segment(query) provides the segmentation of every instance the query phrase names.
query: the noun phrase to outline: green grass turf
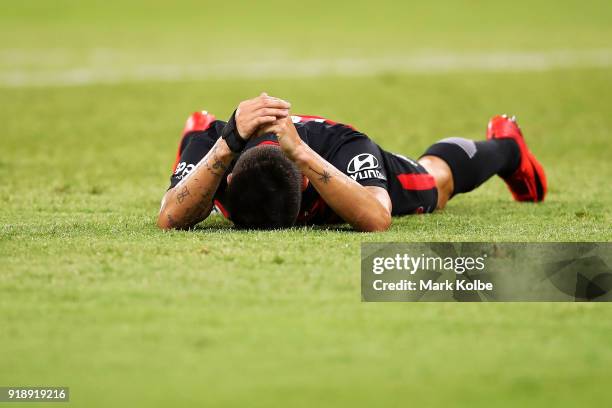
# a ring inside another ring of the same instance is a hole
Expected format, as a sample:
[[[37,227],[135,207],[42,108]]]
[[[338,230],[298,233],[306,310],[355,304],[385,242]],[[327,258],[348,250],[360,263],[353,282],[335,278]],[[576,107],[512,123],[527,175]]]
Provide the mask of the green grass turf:
[[[73,406],[376,406],[571,406],[601,403],[607,396],[612,361],[610,307],[590,304],[361,304],[359,289],[359,243],[371,241],[611,241],[610,141],[612,72],[608,69],[578,69],[525,73],[452,73],[441,75],[403,75],[394,73],[362,78],[314,78],[301,80],[211,81],[0,89],[0,179],[0,385],[68,385]],[[225,118],[240,99],[264,90],[292,100],[296,112],[318,114],[356,125],[387,149],[415,157],[437,139],[451,135],[483,138],[488,117],[501,112],[517,113],[529,142],[549,173],[550,195],[543,205],[514,204],[501,181],[495,179],[472,194],[455,198],[443,213],[395,219],[390,232],[363,235],[345,230],[300,228],[279,232],[235,232],[221,219],[213,216],[195,231],[163,233],[154,227],[155,215],[168,178],[182,124],[189,112],[205,108]],[[504,49],[556,49],[562,46],[597,48],[609,32],[609,4],[568,2],[548,19],[543,4],[526,14],[526,2],[516,3],[528,22],[503,19],[498,28],[489,20],[503,9],[485,2],[469,2],[473,7],[449,6],[457,18],[432,8],[421,21],[405,7],[396,13],[386,10],[376,19],[361,6],[349,11],[334,5],[328,13],[348,13],[334,29],[330,14],[309,33],[318,41],[339,33],[320,48],[307,48],[306,55],[324,57],[356,37],[363,39],[363,53],[442,47],[493,50],[499,41],[517,40]],[[17,34],[13,44],[1,35],[4,51],[64,47],[77,58],[90,47],[115,47],[154,60],[178,52],[171,45],[198,33],[194,17],[177,8],[153,11],[150,22],[134,5],[120,7],[126,13],[112,13],[114,3],[88,8],[69,2],[54,2],[60,9],[42,10],[24,3],[1,17],[0,31]],[[302,29],[320,23],[312,16],[277,23],[284,34],[295,24]],[[245,23],[245,31],[258,25],[245,15],[230,23],[233,29]],[[229,45],[246,48],[236,30],[229,30]],[[254,39],[272,38],[275,31],[266,24]],[[410,35],[412,29],[419,39],[400,44],[396,34]],[[24,66],[28,63],[4,58],[2,67]],[[222,39],[224,32],[216,21],[211,38]],[[350,16],[367,28],[362,32],[350,24]],[[304,29],[288,37],[306,42]],[[110,15],[124,16],[113,21],[109,32],[105,24]],[[388,41],[378,50],[371,35]],[[293,48],[275,43],[286,54],[296,53]],[[290,11],[275,11],[274,17],[291,16]],[[447,22],[452,25],[446,32],[435,31]],[[45,39],[34,39],[49,29]]]

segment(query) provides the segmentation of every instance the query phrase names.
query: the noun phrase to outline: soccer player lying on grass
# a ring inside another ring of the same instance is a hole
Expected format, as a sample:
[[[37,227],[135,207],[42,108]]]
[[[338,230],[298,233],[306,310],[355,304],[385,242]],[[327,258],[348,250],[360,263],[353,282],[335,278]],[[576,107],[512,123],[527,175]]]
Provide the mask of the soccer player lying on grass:
[[[543,168],[528,149],[515,119],[497,115],[489,122],[486,141],[473,141],[455,137],[442,140],[431,146],[418,161],[385,151],[364,134],[349,126],[314,116],[291,116],[289,102],[262,93],[259,97],[241,102],[228,122],[219,121],[206,112],[195,113],[188,119],[179,148],[170,187],[163,198],[157,225],[163,229],[180,229],[189,228],[204,220],[215,206],[239,228],[267,229],[286,228],[294,225],[323,224],[346,222],[358,231],[384,231],[390,227],[392,216],[425,213],[444,208],[448,200],[456,194],[470,192],[495,174],[503,178],[516,201],[541,202],[546,194],[546,180]]]

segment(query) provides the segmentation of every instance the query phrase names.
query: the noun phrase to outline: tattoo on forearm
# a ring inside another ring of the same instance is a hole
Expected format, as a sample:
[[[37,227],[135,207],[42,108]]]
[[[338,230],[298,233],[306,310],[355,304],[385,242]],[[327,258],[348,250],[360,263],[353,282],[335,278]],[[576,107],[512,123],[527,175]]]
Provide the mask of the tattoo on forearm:
[[[194,225],[201,220],[207,216],[212,208],[212,200],[214,192],[208,191],[210,190],[206,190],[201,194],[201,198],[194,205],[189,207],[185,209],[184,217],[186,225]]]
[[[222,176],[228,168],[219,157],[217,154],[217,146],[215,145],[206,157],[201,163],[206,167],[208,171],[217,176]]]
[[[216,176],[222,176],[223,174],[223,173],[217,170],[213,167],[215,165],[210,165],[207,160],[205,164],[209,172],[215,175]]]
[[[216,170],[222,170],[224,173],[227,169],[227,165],[226,167],[221,160],[218,160],[215,156],[216,161],[213,163],[212,168]]]
[[[192,178],[184,178],[176,187],[176,203],[182,205],[181,212],[178,220],[169,215],[167,216],[169,224],[174,228],[187,228],[196,224],[208,216],[212,208],[214,195],[218,186],[219,179],[211,179],[200,172],[202,166],[211,174],[218,177],[222,177],[229,167],[225,162],[231,158],[223,159],[223,156],[218,154],[218,147],[216,144],[205,157],[198,163],[190,174]],[[189,201],[186,197],[192,197]],[[200,177],[205,177],[202,181]]]
[[[182,204],[186,197],[190,195],[190,192],[187,186],[184,186],[181,190],[177,195],[177,203]]]
[[[322,170],[322,172],[319,172],[314,169],[311,167],[309,167],[313,172],[319,176],[318,180],[324,182],[322,183],[327,184],[330,180],[332,177],[332,175],[325,169]]]

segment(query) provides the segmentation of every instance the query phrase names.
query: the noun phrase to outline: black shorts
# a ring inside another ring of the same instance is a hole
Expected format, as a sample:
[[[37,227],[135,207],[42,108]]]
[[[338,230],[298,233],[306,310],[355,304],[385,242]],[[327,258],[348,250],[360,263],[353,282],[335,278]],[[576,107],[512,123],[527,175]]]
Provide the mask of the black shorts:
[[[404,156],[388,152],[381,149],[383,159],[388,178],[388,183],[387,188],[393,205],[392,215],[400,215],[426,213],[433,212],[437,206],[438,193],[435,184],[435,179],[419,164],[415,161]]]

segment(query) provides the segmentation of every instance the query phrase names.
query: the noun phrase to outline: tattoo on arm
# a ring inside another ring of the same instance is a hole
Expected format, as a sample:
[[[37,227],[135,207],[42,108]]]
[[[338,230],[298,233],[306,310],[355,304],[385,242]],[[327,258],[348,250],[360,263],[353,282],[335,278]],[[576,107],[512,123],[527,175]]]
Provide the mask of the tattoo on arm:
[[[187,186],[184,186],[181,190],[177,195],[177,203],[182,204],[186,197],[190,195],[190,192]]]
[[[194,174],[198,174],[198,170],[202,167],[204,167],[212,174],[218,177],[222,177],[225,173],[227,171],[228,167],[220,157],[217,153],[218,147],[216,144],[212,148],[203,159],[198,162],[195,166],[193,170],[189,173],[188,177]]]
[[[205,190],[202,194],[200,200],[193,205],[185,209],[185,218],[187,226],[192,226],[194,225],[206,217],[210,212],[212,208],[212,199],[214,193],[209,191],[210,190]]]
[[[215,159],[216,159],[212,166],[213,169],[218,170],[222,170],[224,173],[227,169],[227,166],[224,165],[222,161],[218,160],[216,156],[215,155]]]
[[[225,172],[227,170],[227,166],[223,162],[218,156],[216,152],[217,150],[217,146],[214,146],[207,157],[202,163],[207,167],[208,171],[217,176],[222,176]]]
[[[223,159],[217,154],[218,146],[215,145],[207,155],[199,162],[188,176],[182,180],[175,188],[176,203],[181,205],[181,215],[178,220],[169,214],[167,217],[170,225],[174,228],[187,228],[194,225],[208,216],[213,206],[213,199],[218,185],[219,179],[214,179],[210,180],[211,185],[203,185],[199,182],[198,169],[205,167],[208,172],[218,177],[222,177],[228,168]],[[188,201],[187,197],[192,197]]]
[[[330,180],[332,177],[330,173],[325,169],[323,169],[321,173],[317,171],[311,167],[309,167],[313,172],[319,176],[318,180],[324,182],[322,183],[327,184]]]

